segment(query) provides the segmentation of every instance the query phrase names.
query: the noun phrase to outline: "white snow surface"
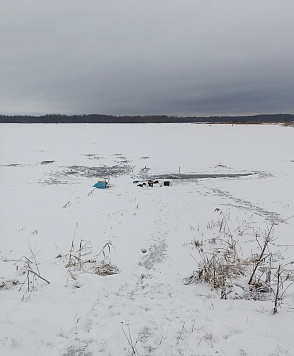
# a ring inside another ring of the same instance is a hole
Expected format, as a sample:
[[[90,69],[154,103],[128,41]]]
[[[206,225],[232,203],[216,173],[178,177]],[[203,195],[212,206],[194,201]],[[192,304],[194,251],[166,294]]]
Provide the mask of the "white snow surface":
[[[290,285],[284,295],[277,314],[273,315],[274,293],[265,300],[221,299],[220,292],[203,283],[185,285],[182,281],[196,270],[200,257],[192,241],[208,241],[218,235],[218,229],[213,227],[220,217],[217,207],[225,215],[233,235],[242,247],[242,253],[261,253],[254,233],[266,234],[273,222],[276,248],[285,264],[294,260],[294,128],[275,125],[142,124],[124,125],[99,124],[95,125],[77,124],[42,125],[2,124],[0,128],[0,196],[1,200],[0,277],[0,355],[11,356],[62,356],[192,355],[234,355],[245,356],[294,355],[294,288]],[[107,245],[97,258],[109,261],[120,270],[117,274],[100,276],[86,269],[69,273],[66,267],[72,242],[77,247],[82,239],[87,246],[89,259],[96,255]],[[133,181],[144,181],[147,175],[152,176],[175,174],[170,186],[162,186],[163,178],[153,187],[139,187]],[[92,188],[99,178],[95,172],[103,167],[109,174],[111,187],[105,190]],[[186,179],[185,174],[227,174],[254,173],[249,176],[190,179]],[[32,269],[44,279],[32,275],[28,286],[26,265],[29,261]],[[243,228],[243,233],[236,233]]]

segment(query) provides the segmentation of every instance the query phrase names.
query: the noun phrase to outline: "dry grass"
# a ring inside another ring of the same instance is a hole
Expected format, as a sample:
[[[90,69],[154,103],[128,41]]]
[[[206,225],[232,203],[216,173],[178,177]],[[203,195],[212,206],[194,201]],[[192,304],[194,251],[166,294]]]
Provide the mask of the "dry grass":
[[[116,274],[120,271],[119,270],[117,266],[103,260],[102,261],[97,263],[93,269],[93,272],[91,273],[97,274],[101,276],[104,276]]]
[[[67,269],[71,278],[75,280],[74,272],[85,272],[99,275],[104,276],[116,274],[120,271],[117,266],[111,263],[110,254],[111,256],[111,251],[114,247],[110,241],[106,242],[99,253],[95,254],[93,252],[92,246],[90,241],[85,240],[81,239],[76,248],[75,243],[75,236],[78,225],[77,223],[73,239],[71,243],[71,247],[68,254],[63,257],[60,253],[56,258],[63,258],[67,264],[65,266]]]
[[[194,248],[198,251],[199,257],[197,261],[197,269],[188,277],[183,280],[183,283],[187,285],[194,283],[206,283],[213,289],[217,291],[222,299],[232,298],[237,299],[244,299],[263,300],[273,298],[274,302],[274,306],[273,313],[276,313],[286,291],[293,283],[294,279],[293,262],[283,265],[283,257],[279,251],[271,251],[275,240],[273,233],[275,224],[273,223],[265,234],[261,237],[252,228],[251,232],[255,237],[260,253],[254,254],[244,257],[243,252],[236,238],[232,234],[228,224],[229,215],[226,215],[219,209],[214,210],[219,214],[219,219],[215,222],[210,221],[207,227],[208,230],[217,229],[218,236],[208,240],[204,243],[203,241],[194,240],[192,244]],[[242,228],[238,227],[235,231],[239,234]]]

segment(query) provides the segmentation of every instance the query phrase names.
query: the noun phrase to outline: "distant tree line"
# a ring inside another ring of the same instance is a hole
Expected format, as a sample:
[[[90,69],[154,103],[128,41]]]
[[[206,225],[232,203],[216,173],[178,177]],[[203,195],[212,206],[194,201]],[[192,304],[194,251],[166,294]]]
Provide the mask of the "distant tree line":
[[[160,115],[134,116],[116,116],[96,114],[82,115],[71,115],[49,114],[47,115],[38,116],[20,115],[0,115],[0,123],[80,123],[115,123],[119,124],[128,123],[236,123],[234,124],[243,123],[290,123],[294,122],[294,114],[264,114],[249,116],[222,116],[200,117],[183,117]]]

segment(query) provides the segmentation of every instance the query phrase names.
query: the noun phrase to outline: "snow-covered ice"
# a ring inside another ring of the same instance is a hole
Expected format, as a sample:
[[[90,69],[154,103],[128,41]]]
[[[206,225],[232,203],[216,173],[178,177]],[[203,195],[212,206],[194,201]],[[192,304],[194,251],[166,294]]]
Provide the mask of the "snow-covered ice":
[[[274,222],[274,248],[283,264],[294,262],[294,128],[280,125],[210,125],[201,124],[93,125],[27,125],[1,124],[0,129],[0,196],[1,200],[0,287],[0,354],[7,356],[31,356],[162,355],[210,356],[215,355],[261,356],[278,355],[294,355],[294,285],[286,290],[277,314],[272,315],[274,297],[273,293],[263,300],[233,299],[221,299],[219,292],[202,283],[186,285],[182,282],[195,271],[200,258],[193,241],[207,243],[217,236],[218,208],[226,217],[227,223],[244,254],[261,252],[255,234],[262,237]],[[103,276],[91,273],[90,262],[86,262],[81,271],[67,269],[72,242],[77,250],[81,240],[85,260],[107,261],[118,268],[118,274]],[[172,175],[171,186],[163,186],[164,177],[152,188],[147,186],[139,187],[133,181]],[[106,175],[110,178],[110,189],[93,189],[93,184]],[[28,264],[42,279],[32,273],[28,284]],[[191,178],[191,175],[221,176],[212,178]]]

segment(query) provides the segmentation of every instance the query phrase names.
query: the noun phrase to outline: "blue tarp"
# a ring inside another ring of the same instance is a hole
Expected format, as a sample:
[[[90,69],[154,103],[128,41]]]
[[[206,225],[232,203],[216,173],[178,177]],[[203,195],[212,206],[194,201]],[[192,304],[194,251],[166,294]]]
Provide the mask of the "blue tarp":
[[[93,185],[93,187],[101,189],[103,189],[107,188],[107,182],[103,181],[98,181],[97,183]]]

